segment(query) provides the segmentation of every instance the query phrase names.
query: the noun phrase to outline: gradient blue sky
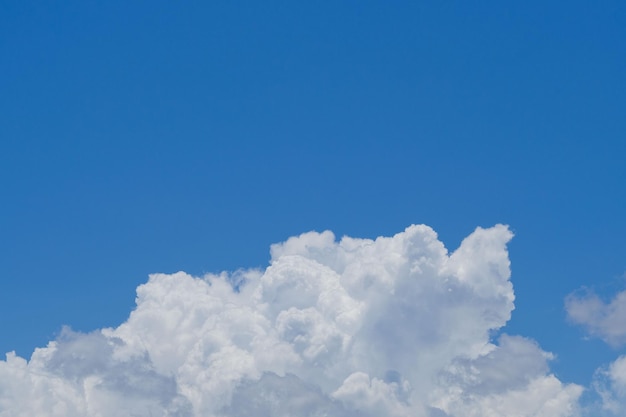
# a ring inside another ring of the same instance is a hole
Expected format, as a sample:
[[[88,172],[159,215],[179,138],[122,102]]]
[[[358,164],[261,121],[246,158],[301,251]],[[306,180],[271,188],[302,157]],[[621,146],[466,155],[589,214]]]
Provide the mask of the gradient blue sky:
[[[64,323],[82,331],[120,324],[134,306],[135,288],[151,273],[184,270],[193,274],[267,265],[269,245],[305,231],[332,229],[336,235],[371,237],[395,233],[412,223],[428,223],[451,250],[477,226],[508,223],[516,234],[510,248],[517,306],[506,332],[531,337],[559,357],[551,366],[562,380],[588,385],[593,370],[618,354],[598,340],[585,340],[582,330],[567,323],[563,300],[569,293],[585,285],[608,297],[624,288],[626,265],[626,117],[626,7],[623,1],[423,2],[171,2],[155,1],[0,2],[0,264],[2,268],[0,299],[0,352],[15,350],[24,357],[56,336]]]

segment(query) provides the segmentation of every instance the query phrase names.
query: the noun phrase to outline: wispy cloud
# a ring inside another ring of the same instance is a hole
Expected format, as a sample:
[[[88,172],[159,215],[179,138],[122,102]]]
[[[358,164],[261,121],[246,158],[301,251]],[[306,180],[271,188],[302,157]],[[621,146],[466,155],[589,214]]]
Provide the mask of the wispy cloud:
[[[569,319],[576,324],[583,326],[590,335],[600,338],[615,348],[626,343],[626,291],[619,292],[610,302],[605,302],[596,294],[588,291],[583,294],[572,293],[566,298],[565,305]]]
[[[508,416],[563,417],[576,415],[581,386],[563,384],[549,372],[550,354],[525,337],[502,335],[496,343],[489,337],[510,319],[514,298],[506,246],[512,235],[507,227],[500,225],[487,229],[477,228],[451,255],[428,226],[412,226],[394,236],[374,240],[345,237],[338,241],[331,232],[303,234],[271,247],[272,261],[267,269],[193,277],[184,273],[151,275],[149,281],[137,289],[137,307],[122,325],[81,335],[66,329],[58,339],[35,351],[29,362],[11,353],[0,364],[0,417],[42,416],[225,416],[331,416],[473,417]]]
[[[568,317],[572,322],[583,327],[590,336],[597,337],[615,348],[623,346],[626,342],[626,291],[618,292],[611,301],[606,302],[593,292],[588,290],[574,292],[565,298],[565,306]],[[599,402],[590,405],[590,415],[622,416],[626,414],[626,355],[622,355],[610,364],[598,368],[594,375],[592,385],[593,391],[599,395]]]

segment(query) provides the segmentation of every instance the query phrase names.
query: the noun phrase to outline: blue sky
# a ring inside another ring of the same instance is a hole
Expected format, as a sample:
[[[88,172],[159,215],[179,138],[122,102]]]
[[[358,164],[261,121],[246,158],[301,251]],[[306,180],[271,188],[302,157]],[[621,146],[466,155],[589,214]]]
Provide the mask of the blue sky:
[[[26,356],[58,335],[63,325],[85,332],[122,323],[134,306],[135,290],[151,273],[185,271],[194,275],[268,265],[269,245],[310,230],[370,238],[397,233],[410,224],[429,224],[451,251],[477,227],[506,223],[516,235],[509,246],[516,308],[504,332],[532,338],[557,357],[550,367],[561,380],[587,385],[596,369],[621,353],[568,322],[564,304],[565,296],[586,285],[608,300],[624,288],[626,265],[626,139],[626,82],[626,8],[622,2],[403,2],[188,2],[14,2],[0,3],[0,256],[3,277],[0,295],[0,351]]]

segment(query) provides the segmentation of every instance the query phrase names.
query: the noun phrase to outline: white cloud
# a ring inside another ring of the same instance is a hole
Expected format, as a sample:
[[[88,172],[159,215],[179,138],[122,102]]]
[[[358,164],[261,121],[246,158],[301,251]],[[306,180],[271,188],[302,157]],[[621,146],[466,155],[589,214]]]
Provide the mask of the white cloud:
[[[595,373],[593,383],[593,388],[600,398],[599,402],[595,404],[594,403],[589,415],[606,416],[622,416],[626,414],[626,355],[622,355],[613,362],[607,366],[599,368]]]
[[[331,232],[303,234],[271,247],[272,263],[265,271],[248,270],[196,278],[183,273],[151,275],[149,281],[137,289],[137,307],[121,326],[82,335],[65,330],[59,339],[34,352],[29,362],[10,353],[0,364],[0,417],[61,416],[67,417],[150,416],[224,416],[362,416],[437,417],[506,416],[563,417],[576,415],[580,386],[563,384],[549,373],[548,360],[552,357],[527,338],[503,335],[495,345],[489,337],[510,319],[514,298],[506,246],[512,235],[508,228],[500,225],[487,229],[478,228],[451,255],[428,226],[412,226],[397,235],[370,240],[345,237],[337,241]]]
[[[518,336],[501,335],[499,345],[491,347],[491,351],[474,359],[459,358],[454,361],[443,374],[439,390],[444,391],[438,397],[442,407],[451,411],[454,416],[479,417],[497,417],[501,416],[514,417],[532,416],[537,417],[561,417],[579,415],[577,400],[582,393],[582,387],[573,384],[563,385],[555,376],[548,374],[548,360],[554,358],[552,354],[542,351],[534,341]]]
[[[584,326],[587,331],[592,335],[600,338],[614,347],[626,343],[626,291],[622,291],[616,295],[614,299],[608,303],[603,302],[595,293],[587,293],[582,295],[570,294],[566,299],[566,310],[570,319],[575,323]]]
[[[618,292],[610,302],[605,302],[595,293],[588,291],[581,293],[580,291],[566,296],[565,305],[568,317],[573,323],[582,325],[589,334],[599,338],[615,348],[626,344],[626,291]],[[594,375],[592,385],[592,393],[598,396],[597,400],[589,403],[586,410],[586,415],[595,416],[621,416],[626,415],[626,355],[622,355],[609,365],[598,368]]]

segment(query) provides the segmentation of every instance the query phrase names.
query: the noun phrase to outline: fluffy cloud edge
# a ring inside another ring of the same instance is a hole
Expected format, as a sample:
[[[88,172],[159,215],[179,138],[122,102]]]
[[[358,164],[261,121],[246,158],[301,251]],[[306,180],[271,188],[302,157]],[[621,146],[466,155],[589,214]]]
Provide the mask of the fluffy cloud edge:
[[[550,355],[526,338],[503,335],[496,344],[491,341],[491,334],[505,326],[515,305],[507,246],[513,235],[506,225],[475,229],[451,255],[430,227],[416,224],[393,236],[373,240],[344,237],[337,242],[332,232],[309,232],[271,246],[271,264],[264,270],[247,270],[195,278],[185,273],[155,274],[137,289],[137,306],[122,325],[81,335],[67,330],[47,347],[36,349],[29,362],[10,353],[0,364],[0,416],[113,416],[122,414],[142,416],[242,416],[254,409],[260,415],[413,416],[543,416],[572,417],[577,415],[581,386],[562,383],[549,372]]]

